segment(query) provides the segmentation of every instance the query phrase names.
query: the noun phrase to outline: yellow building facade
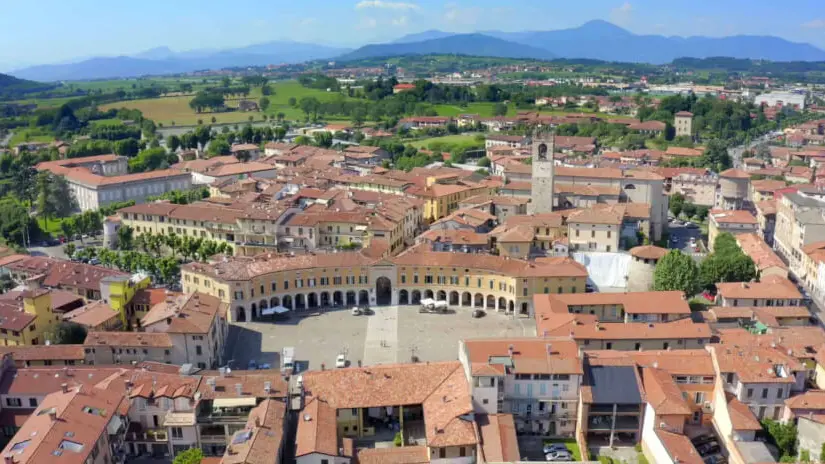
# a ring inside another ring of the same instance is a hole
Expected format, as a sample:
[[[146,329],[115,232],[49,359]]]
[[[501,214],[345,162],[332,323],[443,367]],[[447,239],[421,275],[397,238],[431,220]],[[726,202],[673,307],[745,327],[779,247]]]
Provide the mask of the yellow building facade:
[[[299,311],[334,306],[369,305],[417,305],[425,298],[446,301],[451,307],[473,309],[484,309],[528,316],[532,314],[533,295],[541,293],[585,293],[587,274],[583,266],[566,259],[531,262],[487,255],[430,252],[413,249],[394,257],[374,259],[357,252],[349,252],[294,256],[278,255],[234,258],[216,263],[191,263],[182,267],[182,284],[185,292],[201,292],[215,296],[230,305],[229,320],[235,322],[259,318],[265,309],[280,306]]]

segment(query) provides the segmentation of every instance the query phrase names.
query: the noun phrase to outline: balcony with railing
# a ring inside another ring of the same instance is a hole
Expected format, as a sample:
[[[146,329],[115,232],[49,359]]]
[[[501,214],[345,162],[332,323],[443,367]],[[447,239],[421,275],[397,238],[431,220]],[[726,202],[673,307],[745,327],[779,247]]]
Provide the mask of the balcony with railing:
[[[227,424],[228,423],[246,423],[251,410],[256,404],[256,399],[252,397],[245,398],[219,399],[212,401],[202,401],[197,413],[197,422],[206,424],[215,423]]]
[[[226,429],[224,425],[208,425],[200,427],[199,433],[201,441],[208,442],[226,442],[227,436]]]
[[[166,429],[158,428],[144,429],[140,423],[132,422],[125,437],[126,441],[133,442],[144,442],[149,443],[168,442],[168,434]]]

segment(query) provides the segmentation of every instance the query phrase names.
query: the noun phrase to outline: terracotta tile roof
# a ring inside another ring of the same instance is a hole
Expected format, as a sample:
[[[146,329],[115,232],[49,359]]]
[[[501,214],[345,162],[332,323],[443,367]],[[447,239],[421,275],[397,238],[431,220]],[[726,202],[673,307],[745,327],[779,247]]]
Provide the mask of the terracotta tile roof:
[[[131,368],[96,366],[66,366],[64,367],[32,367],[15,369],[5,374],[0,382],[0,389],[4,394],[15,395],[30,395],[34,396],[43,395],[60,390],[61,384],[66,383],[71,387],[82,385],[90,387],[95,385],[110,376],[124,372],[134,372]]]
[[[776,215],[776,200],[766,200],[764,201],[758,202],[755,204],[757,211],[761,212],[763,216],[764,215]]]
[[[768,276],[760,282],[742,282],[720,283],[716,284],[718,295],[724,298],[731,299],[801,299],[802,295],[794,284],[785,278],[774,276]]]
[[[431,229],[416,237],[420,240],[425,240],[435,242],[447,243],[448,242],[454,245],[465,245],[482,246],[488,244],[488,235],[482,234],[469,230],[455,229]]]
[[[665,153],[666,156],[677,157],[686,157],[697,158],[702,156],[703,152],[704,151],[690,148],[670,146],[667,149]]]
[[[814,359],[825,343],[825,332],[818,326],[786,326],[774,328],[767,334],[755,335],[743,329],[722,329],[718,331],[722,344],[745,346],[775,347],[785,353],[789,353],[800,360]]]
[[[107,432],[107,426],[121,408],[126,401],[122,395],[104,390],[84,388],[86,389],[71,389],[66,392],[58,391],[45,397],[38,408],[15,435],[3,451],[3,456],[12,455],[16,463],[66,463],[85,462],[94,450],[100,436]],[[57,421],[51,418],[52,411],[57,417]],[[54,454],[58,450],[62,451],[58,454]]]
[[[646,399],[657,415],[690,415],[692,410],[683,397],[681,391],[674,381],[671,374],[662,369],[652,368],[646,368],[642,370],[642,376]]]
[[[327,401],[331,407],[336,409],[359,408],[421,404],[423,409],[428,447],[472,445],[477,443],[474,424],[462,418],[473,410],[469,388],[460,363],[456,362],[438,362],[425,364],[407,364],[387,365],[308,372],[302,375],[307,396]]]
[[[751,185],[754,191],[761,192],[773,192],[778,189],[783,188],[787,185],[784,181],[768,179],[764,179],[762,180],[755,180],[751,181]]]
[[[516,242],[520,243],[527,242],[532,242],[535,237],[535,231],[533,226],[525,224],[511,225],[503,224],[498,226],[490,232],[491,236],[496,238],[498,242],[505,243],[511,243]]]
[[[755,225],[758,224],[757,220],[749,211],[743,210],[717,210],[710,210],[710,217],[712,221],[718,224],[751,224]]]
[[[687,436],[667,431],[659,428],[655,428],[655,432],[657,436],[662,443],[673,462],[688,464],[704,464],[704,460],[697,451]]]
[[[484,456],[483,462],[516,462],[521,460],[513,416],[510,414],[485,414],[476,416],[476,420],[479,426],[479,430],[481,438],[481,450]]]
[[[742,343],[731,343],[723,339],[721,343],[713,345],[721,374],[735,372],[742,383],[794,383],[795,379],[791,372],[804,369],[804,365],[791,356],[771,346],[751,345],[746,345]],[[783,374],[777,370],[775,366],[784,366],[787,372]]]
[[[660,259],[666,255],[670,251],[667,249],[651,245],[645,245],[643,246],[638,246],[630,249],[630,254],[635,257],[645,259],[652,259],[656,260]]]
[[[578,354],[578,347],[573,341],[565,340],[525,339],[513,338],[501,338],[497,339],[470,339],[463,342],[470,364],[491,364],[491,357],[509,357],[512,361],[512,366],[507,369],[510,373],[539,374],[566,374],[579,375],[583,373],[582,362]],[[514,348],[511,357],[510,353],[510,347]]]
[[[197,387],[204,400],[211,400],[222,398],[238,398],[237,385],[241,385],[242,392],[241,397],[272,398],[285,398],[287,394],[287,384],[278,371],[247,371],[233,370],[229,375],[223,376],[218,371],[202,371],[197,374],[204,380]],[[210,386],[211,379],[214,379],[215,389]],[[268,383],[269,391],[265,391]]]
[[[183,162],[172,165],[171,168],[186,171],[203,172],[209,169],[220,165],[235,164],[241,162],[234,156],[229,155],[225,156],[218,156],[206,159],[197,159]]]
[[[284,436],[283,426],[285,422],[286,406],[284,402],[268,399],[263,401],[250,412],[247,427],[234,433],[231,443],[227,448],[220,464],[271,464],[281,452]]]
[[[509,227],[513,227],[519,225],[528,225],[532,227],[557,228],[563,225],[565,218],[564,213],[556,212],[549,213],[545,213],[526,215],[512,215],[506,218],[503,224]]]
[[[571,312],[570,306],[616,305],[629,314],[670,314],[689,315],[691,311],[682,291],[653,291],[649,292],[597,293],[577,293],[546,295],[538,295],[534,297],[535,312],[566,313]]]
[[[238,175],[255,173],[274,170],[274,167],[270,164],[252,161],[254,162],[239,163],[222,165],[207,169],[203,174],[213,177],[238,176]]]
[[[728,178],[747,179],[750,179],[751,173],[743,170],[733,168],[721,172],[718,176]]]
[[[172,297],[180,295],[180,293],[170,291],[164,288],[148,288],[137,290],[132,300],[132,305],[148,305],[150,308],[157,304],[165,301],[168,296],[172,296]]]
[[[113,309],[107,304],[102,301],[94,301],[84,306],[71,311],[62,316],[63,320],[78,324],[88,328],[95,328],[106,323],[119,318],[120,316],[119,312]]]
[[[563,263],[552,263],[532,262],[491,255],[441,252],[433,252],[425,250],[420,246],[411,248],[390,260],[399,266],[448,267],[481,269],[501,275],[524,277],[586,277],[587,273],[585,267],[579,264],[567,262]]]
[[[618,185],[614,186],[597,186],[577,184],[572,184],[554,183],[554,191],[558,194],[568,194],[586,196],[617,196],[621,194],[621,189]]]
[[[594,365],[605,363],[610,364],[611,361],[618,360],[625,361],[643,367],[653,367],[667,371],[672,375],[705,376],[714,376],[715,372],[711,356],[709,352],[703,349],[691,349],[687,350],[658,350],[636,351],[602,350],[590,350],[585,352],[585,356],[589,364]]]
[[[8,346],[0,347],[0,354],[10,353],[15,361],[32,361],[55,360],[66,360],[83,361],[85,357],[84,349],[83,345],[54,345]]]
[[[639,170],[628,170],[624,171],[619,169],[607,168],[580,168],[562,167],[560,166],[555,168],[554,174],[557,178],[572,177],[587,177],[613,179],[628,179],[630,178],[642,180],[663,180],[663,177],[658,174],[649,171]]]
[[[733,429],[738,431],[741,430],[753,430],[757,431],[762,430],[762,427],[750,408],[745,404],[740,401],[732,394],[726,392],[726,397],[728,401],[728,409]]]
[[[359,449],[357,452],[357,460],[358,464],[421,464],[430,462],[429,455],[429,449],[425,446],[405,446],[397,448],[371,448]]]
[[[431,226],[431,228],[443,223],[453,221],[474,227],[478,227],[496,219],[496,216],[490,214],[490,213],[473,208],[463,208],[456,211],[445,217],[434,222]]]
[[[735,239],[744,253],[752,258],[758,270],[763,271],[769,268],[774,267],[787,270],[787,266],[783,262],[763,239],[754,233],[747,233],[745,234],[739,234],[735,235]]]
[[[215,297],[205,294],[196,292],[186,296],[179,296],[170,301],[164,301],[154,306],[141,320],[141,327],[151,328],[157,324],[158,330],[168,333],[197,334],[207,334],[211,329],[217,318],[226,314],[227,305]]]
[[[330,456],[338,456],[338,450],[336,409],[327,402],[316,397],[311,397],[299,414],[295,442],[296,446],[295,453],[295,458],[315,453],[324,454]]]
[[[373,263],[374,259],[368,258],[357,252],[344,252],[340,253],[326,253],[298,255],[294,256],[270,254],[264,254],[253,257],[228,257],[226,261],[219,260],[208,263],[199,263],[195,262],[184,265],[181,269],[202,274],[223,281],[244,281],[260,276],[280,271],[335,267],[344,268],[358,266],[366,266]]]
[[[825,390],[808,390],[808,391],[785,400],[786,406],[793,410],[793,409],[800,410],[820,410],[825,411]]]
[[[165,333],[137,332],[89,332],[83,345],[90,346],[129,347],[139,347],[170,348],[174,345],[169,335]]]

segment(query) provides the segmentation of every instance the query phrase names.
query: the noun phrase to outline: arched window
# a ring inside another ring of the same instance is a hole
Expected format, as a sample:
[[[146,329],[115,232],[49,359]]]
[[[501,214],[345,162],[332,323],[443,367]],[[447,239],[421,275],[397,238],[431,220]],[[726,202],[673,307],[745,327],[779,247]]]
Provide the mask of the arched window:
[[[538,159],[541,160],[546,160],[547,158],[547,145],[543,143],[539,145],[538,150]]]
[[[631,184],[627,184],[624,188],[627,190],[635,190],[635,185]]]

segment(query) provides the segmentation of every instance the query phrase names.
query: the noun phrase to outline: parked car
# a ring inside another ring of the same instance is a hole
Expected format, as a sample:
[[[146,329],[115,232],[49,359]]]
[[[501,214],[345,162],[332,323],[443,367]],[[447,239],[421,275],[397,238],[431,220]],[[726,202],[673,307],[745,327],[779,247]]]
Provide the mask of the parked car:
[[[686,228],[691,229],[696,229],[700,227],[695,223],[693,222],[689,222],[686,224]]]
[[[474,310],[473,310],[471,314],[473,318],[480,318],[485,316],[486,314],[486,312],[482,310],[478,309]]]
[[[546,461],[557,462],[569,462],[573,460],[572,455],[567,451],[554,451],[545,455]]]
[[[555,452],[570,452],[565,445],[561,443],[548,443],[543,446],[543,453],[546,455]]]
[[[250,360],[247,365],[247,369],[250,370],[256,370],[258,369],[258,365],[256,361],[254,360]]]
[[[98,265],[101,263],[99,259],[97,258],[93,258],[89,260],[89,264],[94,265]]]
[[[351,314],[355,316],[358,316],[362,314],[362,313],[361,309],[357,307],[353,307],[351,311]]]
[[[342,368],[346,367],[347,363],[346,356],[343,354],[339,354],[336,359],[336,368]]]
[[[696,447],[697,451],[702,456],[718,453],[721,449],[717,441],[712,441]]]
[[[705,457],[703,460],[705,464],[727,464],[727,461],[728,462],[726,458],[720,454],[716,454]]]
[[[708,434],[704,435],[700,435],[691,439],[691,443],[695,446],[703,445],[704,444],[713,441],[715,441],[715,436]]]

